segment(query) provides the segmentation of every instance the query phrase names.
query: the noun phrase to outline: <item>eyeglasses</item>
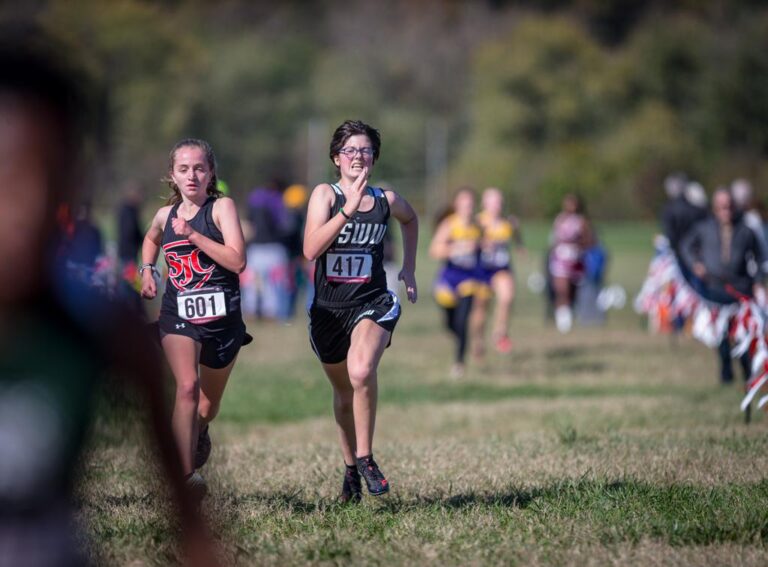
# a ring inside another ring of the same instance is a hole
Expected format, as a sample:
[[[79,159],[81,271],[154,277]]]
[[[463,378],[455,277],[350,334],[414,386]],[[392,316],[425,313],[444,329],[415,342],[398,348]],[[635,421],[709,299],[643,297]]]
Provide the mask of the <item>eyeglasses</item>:
[[[368,147],[362,148],[346,147],[339,150],[339,154],[342,154],[348,158],[353,159],[358,153],[364,158],[368,158],[372,157],[374,153],[373,148]]]

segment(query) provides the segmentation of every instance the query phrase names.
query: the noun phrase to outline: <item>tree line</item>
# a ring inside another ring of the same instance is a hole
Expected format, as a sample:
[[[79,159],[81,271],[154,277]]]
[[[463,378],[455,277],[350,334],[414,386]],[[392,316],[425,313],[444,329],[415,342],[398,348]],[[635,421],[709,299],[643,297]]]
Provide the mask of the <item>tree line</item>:
[[[739,176],[750,178],[759,190],[768,185],[768,10],[759,0],[695,2],[564,0],[529,2],[439,0],[341,3],[328,1],[265,3],[245,1],[47,0],[24,7],[0,7],[0,18],[34,20],[59,40],[90,76],[103,103],[94,150],[97,161],[91,179],[96,200],[109,203],[127,179],[140,180],[149,196],[162,195],[167,152],[178,138],[192,136],[208,139],[216,149],[221,173],[236,197],[273,178],[314,185],[332,174],[326,148],[333,128],[345,118],[362,118],[382,130],[383,144],[375,179],[392,183],[423,211],[444,200],[458,185],[499,186],[519,213],[535,216],[551,215],[565,192],[581,192],[597,217],[634,218],[653,215],[663,197],[661,181],[668,172],[681,169],[711,188]]]

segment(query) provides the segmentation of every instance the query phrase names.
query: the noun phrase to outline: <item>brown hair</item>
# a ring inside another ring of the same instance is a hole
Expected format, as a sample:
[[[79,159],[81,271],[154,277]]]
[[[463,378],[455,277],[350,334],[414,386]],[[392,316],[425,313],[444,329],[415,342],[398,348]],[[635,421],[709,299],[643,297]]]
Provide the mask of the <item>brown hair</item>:
[[[373,151],[373,163],[377,162],[380,152],[381,140],[379,131],[371,126],[359,120],[345,120],[334,132],[329,148],[329,157],[333,163],[333,158],[340,152],[349,138],[355,135],[365,135],[370,139]],[[336,166],[337,175],[340,173],[338,166]]]
[[[474,200],[477,200],[477,192],[474,187],[467,185],[463,185],[456,189],[449,203],[439,210],[433,221],[433,231],[436,231],[441,222],[450,216],[455,213],[455,202],[458,196],[463,193],[468,193],[472,196]]]
[[[182,201],[181,193],[171,176],[175,162],[175,155],[178,150],[183,147],[197,147],[204,151],[208,165],[212,172],[212,176],[206,191],[209,196],[220,197],[224,194],[217,188],[216,161],[214,153],[209,143],[201,139],[191,138],[186,138],[176,143],[169,154],[168,175],[163,181],[168,184],[172,192],[167,201],[167,205],[174,205]]]

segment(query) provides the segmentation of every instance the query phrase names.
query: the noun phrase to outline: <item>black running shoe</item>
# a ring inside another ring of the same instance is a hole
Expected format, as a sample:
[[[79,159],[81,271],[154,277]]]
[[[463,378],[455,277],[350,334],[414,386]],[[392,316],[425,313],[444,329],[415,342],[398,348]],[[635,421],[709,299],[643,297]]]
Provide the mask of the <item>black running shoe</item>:
[[[212,445],[208,430],[208,426],[207,424],[200,430],[195,454],[194,463],[195,470],[200,468],[208,461],[211,451]]]
[[[185,478],[185,485],[190,495],[195,502],[199,503],[207,494],[208,490],[206,481],[199,472],[195,471]]]
[[[339,499],[340,503],[355,503],[360,502],[362,495],[362,488],[360,475],[356,467],[346,467],[342,489]]]
[[[369,493],[374,496],[378,496],[389,492],[389,485],[386,479],[371,455],[357,459],[357,468],[360,474],[365,480]]]

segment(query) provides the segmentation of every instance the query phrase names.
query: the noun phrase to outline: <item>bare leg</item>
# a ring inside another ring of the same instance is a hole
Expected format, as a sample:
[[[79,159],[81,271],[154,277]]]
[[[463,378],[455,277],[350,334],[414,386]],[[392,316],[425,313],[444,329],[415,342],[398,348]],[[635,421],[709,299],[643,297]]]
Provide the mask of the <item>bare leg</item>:
[[[553,285],[555,293],[555,307],[570,306],[571,301],[570,296],[570,283],[568,278],[558,277],[553,277]]]
[[[493,275],[491,282],[496,300],[496,304],[493,331],[493,335],[495,339],[504,336],[508,336],[510,315],[512,305],[515,295],[515,280],[511,273],[507,271],[500,271]]]
[[[183,470],[185,474],[193,473],[193,456],[197,441],[198,422],[197,417],[199,396],[198,361],[200,349],[200,344],[187,336],[168,334],[161,341],[167,359],[176,383],[176,390],[172,422],[172,428],[177,445]]]
[[[354,392],[347,371],[347,363],[344,361],[336,364],[323,364],[323,368],[331,383],[333,390],[333,404],[339,439],[345,463],[350,466],[355,465],[356,461],[355,457],[356,445],[355,425],[353,411],[353,398]]]
[[[488,309],[491,298],[480,295],[475,295],[473,301],[469,318],[470,341],[472,354],[477,360],[482,360],[485,354],[485,329]]]
[[[351,342],[347,360],[347,371],[350,383],[354,391],[353,398],[353,412],[357,445],[356,450],[356,457],[364,456],[372,454],[372,445],[375,426],[378,387],[377,380],[377,368],[382,355],[389,341],[391,334],[371,320],[365,319],[355,326],[351,336]]]
[[[206,424],[211,422],[216,416],[219,410],[222,397],[236,360],[236,357],[230,364],[223,368],[219,369],[214,369],[200,364],[200,398],[198,408],[199,420],[201,424]]]
[[[552,279],[555,293],[555,322],[558,329],[561,333],[567,333],[571,328],[572,324],[571,301],[571,286],[570,281],[566,278],[556,277]]]

